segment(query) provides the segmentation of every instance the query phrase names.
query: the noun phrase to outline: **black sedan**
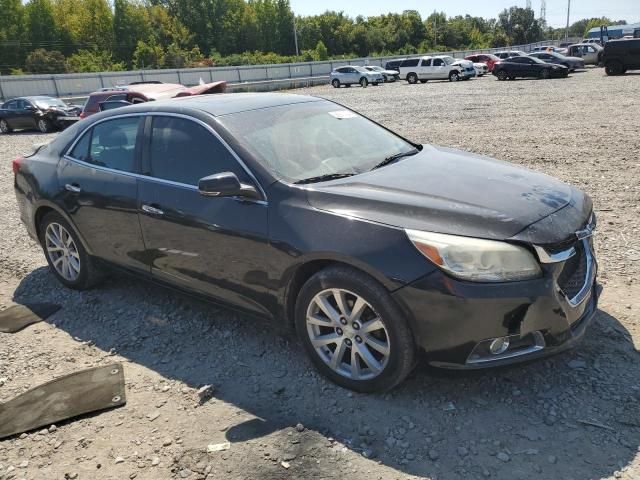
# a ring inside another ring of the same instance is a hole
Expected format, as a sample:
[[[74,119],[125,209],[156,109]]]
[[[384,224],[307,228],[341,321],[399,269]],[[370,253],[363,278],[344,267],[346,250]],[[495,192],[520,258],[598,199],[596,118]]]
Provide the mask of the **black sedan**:
[[[550,64],[532,56],[516,56],[495,63],[492,74],[500,80],[512,80],[519,77],[531,77],[545,79],[556,77],[567,77],[569,72],[568,68],[562,65]]]
[[[107,267],[116,267],[139,276],[211,299],[259,316],[277,319],[293,326],[316,367],[337,384],[359,391],[388,390],[403,380],[414,367],[419,349],[433,365],[451,368],[479,368],[530,359],[564,350],[581,337],[597,308],[596,264],[590,237],[596,224],[591,199],[579,190],[547,176],[484,157],[447,148],[415,144],[340,105],[314,97],[272,93],[215,95],[152,102],[97,114],[67,129],[47,146],[14,161],[15,189],[22,220],[31,236],[41,244],[53,275],[67,287],[84,290],[100,282]]]
[[[59,99],[46,96],[31,96],[11,99],[0,106],[0,132],[5,134],[11,132],[15,129],[36,129],[43,133],[47,133],[55,129],[63,129],[76,122],[80,119],[81,107],[67,104]]]

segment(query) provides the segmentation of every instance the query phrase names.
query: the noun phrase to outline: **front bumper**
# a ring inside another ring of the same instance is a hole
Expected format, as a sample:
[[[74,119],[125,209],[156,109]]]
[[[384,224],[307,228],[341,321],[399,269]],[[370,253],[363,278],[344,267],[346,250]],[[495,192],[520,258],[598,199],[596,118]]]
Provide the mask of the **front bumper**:
[[[478,369],[520,362],[558,353],[571,347],[582,338],[596,311],[601,288],[597,283],[595,268],[587,283],[588,293],[580,303],[575,305],[562,294],[556,280],[562,267],[558,264],[546,265],[543,277],[534,280],[496,284],[459,281],[437,271],[394,292],[393,296],[408,316],[418,346],[424,350],[427,362],[433,366],[458,369]],[[533,338],[537,339],[535,348],[523,349],[515,355],[499,355],[486,357],[481,361],[477,361],[477,347],[492,339],[502,337],[525,340]]]

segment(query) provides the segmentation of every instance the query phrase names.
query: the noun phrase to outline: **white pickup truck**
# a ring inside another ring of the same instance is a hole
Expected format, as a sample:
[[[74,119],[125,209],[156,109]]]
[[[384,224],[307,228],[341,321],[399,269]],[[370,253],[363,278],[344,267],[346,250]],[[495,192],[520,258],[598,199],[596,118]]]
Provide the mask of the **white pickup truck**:
[[[414,84],[418,82],[425,83],[429,80],[447,80],[452,81],[465,80],[475,76],[476,74],[472,61],[459,61],[450,56],[444,55],[439,56],[428,56],[409,58],[403,60],[398,69],[400,73],[400,77],[406,79],[410,84]]]

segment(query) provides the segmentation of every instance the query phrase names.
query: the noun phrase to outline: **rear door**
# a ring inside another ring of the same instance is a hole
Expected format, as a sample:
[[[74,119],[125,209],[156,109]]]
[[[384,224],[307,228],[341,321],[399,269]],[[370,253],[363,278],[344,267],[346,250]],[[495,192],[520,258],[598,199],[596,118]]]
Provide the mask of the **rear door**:
[[[268,229],[268,207],[266,201],[249,200],[237,197],[214,197],[201,195],[197,187],[199,179],[218,173],[233,171],[242,182],[260,188],[234,155],[210,128],[188,117],[161,115],[155,115],[148,118],[143,159],[143,177],[140,181],[138,201],[139,217],[146,248],[146,256],[154,279],[208,295],[259,313],[268,314],[257,298],[266,291],[265,264],[269,258]]]
[[[148,274],[149,270],[144,260],[144,248],[137,211],[137,174],[139,170],[139,159],[142,122],[143,116],[129,115],[99,122],[85,132],[60,161],[58,175],[60,186],[60,195],[66,211],[89,246],[93,254],[120,266]]]
[[[9,126],[9,127],[14,128],[20,128],[20,122],[18,112],[18,100],[13,100],[8,102],[4,106],[4,118]]]

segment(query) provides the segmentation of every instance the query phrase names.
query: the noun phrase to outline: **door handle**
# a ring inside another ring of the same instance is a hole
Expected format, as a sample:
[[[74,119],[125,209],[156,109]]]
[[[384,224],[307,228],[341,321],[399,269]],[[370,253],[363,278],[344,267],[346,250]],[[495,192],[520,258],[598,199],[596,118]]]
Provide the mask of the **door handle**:
[[[163,211],[150,205],[142,205],[141,209],[146,213],[153,215],[157,215],[159,216],[164,215]]]
[[[76,184],[66,184],[65,187],[66,190],[73,193],[81,193],[81,188]]]

